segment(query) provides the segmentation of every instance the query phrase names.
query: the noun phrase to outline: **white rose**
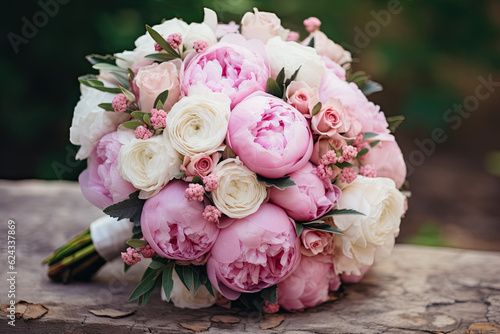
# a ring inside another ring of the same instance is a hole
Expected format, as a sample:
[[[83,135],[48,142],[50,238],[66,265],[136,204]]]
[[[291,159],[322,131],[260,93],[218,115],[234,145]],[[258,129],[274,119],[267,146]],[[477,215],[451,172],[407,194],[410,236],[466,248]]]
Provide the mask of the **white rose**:
[[[173,289],[171,293],[170,299],[176,307],[181,308],[195,309],[206,308],[213,306],[215,304],[216,298],[210,294],[204,285],[200,287],[196,294],[193,294],[193,286],[191,287],[191,291],[186,288],[174,270],[172,277],[174,282]],[[162,287],[161,292],[161,299],[166,302],[166,296]]]
[[[218,176],[219,181],[217,189],[211,193],[215,205],[220,211],[229,217],[238,219],[243,218],[257,211],[262,203],[267,199],[267,191],[266,186],[262,183],[258,182],[256,174],[248,169],[238,158],[234,159],[230,158],[223,161],[215,167],[212,173]]]
[[[397,189],[393,180],[386,178],[370,178],[359,176],[350,184],[341,184],[342,195],[339,200],[338,209],[354,209],[366,215],[339,215],[334,217],[335,225],[344,232],[344,236],[336,235],[335,240],[336,249],[334,257],[335,268],[338,273],[342,273],[359,275],[359,267],[366,265],[373,265],[376,251],[378,255],[389,255],[392,251],[395,240],[395,235],[399,230],[401,217],[404,212],[404,195]]]
[[[227,132],[231,100],[226,95],[209,91],[198,86],[193,86],[189,92],[189,96],[183,98],[175,104],[167,115],[167,130],[163,134],[169,137],[174,148],[183,155],[188,155],[192,156],[199,153],[203,153],[210,154],[218,150],[223,143]]]
[[[207,42],[209,47],[217,43],[216,31],[217,27],[217,17],[216,13],[212,10],[205,8],[204,11],[205,15],[204,18],[204,22],[200,23],[191,23],[187,29],[184,33],[183,38],[183,44],[186,49],[183,55],[183,59],[189,54],[195,51],[193,46],[195,41],[201,40]]]
[[[108,112],[99,107],[98,104],[103,103],[110,103],[116,94],[114,94],[100,91],[96,89],[81,85],[81,97],[75,108],[72,123],[70,130],[70,141],[75,145],[81,145],[75,159],[82,160],[90,156],[93,149],[100,139],[106,134],[116,130],[118,125],[128,120],[131,116],[126,113]],[[105,83],[106,88],[112,85]]]
[[[253,8],[255,13],[248,12],[242,17],[241,26],[241,34],[247,39],[257,39],[265,43],[271,38],[278,35],[282,40],[286,40],[290,31],[282,27],[280,19],[278,18],[276,14],[267,12],[259,12],[257,8]]]
[[[118,159],[118,165],[120,173],[124,179],[132,183],[134,187],[141,190],[139,197],[145,199],[155,195],[172,179],[180,174],[180,166],[182,162],[181,158],[171,145],[167,137],[163,136],[154,136],[146,140],[138,139],[134,139],[121,147]]]
[[[284,41],[279,37],[273,37],[267,42],[266,47],[267,53],[271,68],[272,77],[276,78],[281,69],[285,67],[285,77],[290,78],[296,70],[301,67],[295,80],[298,81],[305,81],[310,87],[319,87],[323,76],[326,71],[326,67],[321,58],[313,48],[301,45],[295,42],[289,41]]]

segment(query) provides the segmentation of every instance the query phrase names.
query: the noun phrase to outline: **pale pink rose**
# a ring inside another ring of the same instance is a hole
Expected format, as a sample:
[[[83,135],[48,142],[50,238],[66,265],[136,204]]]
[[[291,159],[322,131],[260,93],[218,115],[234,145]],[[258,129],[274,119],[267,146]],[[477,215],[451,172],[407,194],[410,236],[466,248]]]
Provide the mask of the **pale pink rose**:
[[[289,311],[301,311],[309,307],[313,307],[325,302],[329,299],[330,282],[337,280],[336,276],[333,271],[332,256],[319,255],[314,257],[303,256],[296,270],[285,280],[278,284],[278,302],[281,307]]]
[[[116,131],[105,135],[101,138],[88,159],[88,168],[81,173],[79,177],[79,182],[83,194],[89,202],[101,209],[103,209],[115,203],[128,199],[130,194],[136,190],[131,183],[124,180],[120,174],[118,168],[118,155],[122,145],[118,140]]]
[[[281,25],[280,19],[273,13],[265,12],[261,12],[256,8],[254,8],[254,13],[248,12],[242,17],[241,26],[241,32],[244,37],[248,39],[257,39],[265,43],[271,38],[275,36],[280,36],[284,41],[288,38],[289,30],[284,29]]]
[[[202,53],[187,61],[188,63],[185,68],[182,84],[182,91],[187,96],[189,92],[189,87],[200,84],[208,87],[211,91],[227,95],[231,100],[231,108],[255,91],[265,91],[267,80],[271,74],[265,53],[264,45],[259,41],[246,41],[243,36],[235,34],[231,34],[225,36],[219,43]]]
[[[201,176],[199,177],[207,176],[213,169],[217,164],[221,156],[220,152],[215,152],[210,155],[203,153],[197,154],[193,156],[185,155],[183,163],[180,167],[180,170],[183,171],[186,177],[185,180],[190,182],[194,176]]]
[[[338,133],[342,134],[348,131],[350,127],[350,118],[339,99],[331,98],[325,103],[316,115],[312,116],[311,123],[311,128],[314,134],[322,135],[330,137]]]
[[[234,33],[237,34],[239,33],[239,25],[234,22],[235,21],[231,21],[227,24],[218,24],[216,28],[216,37],[219,39],[228,34]]]
[[[263,203],[258,211],[242,219],[224,218],[234,221],[227,227],[221,230],[207,263],[207,271],[208,277],[213,286],[227,298],[231,300],[237,299],[241,293],[254,293],[278,283],[290,275],[295,268],[300,258],[300,242],[296,234],[294,222],[286,214],[282,209],[275,205],[268,203]]]
[[[268,178],[279,178],[302,168],[310,158],[313,146],[312,137],[308,123],[300,112],[282,100],[262,92],[256,92],[240,103],[233,110],[230,117],[226,142],[246,166],[254,172]]]
[[[339,78],[332,72],[328,71],[323,77],[319,91],[320,102],[325,103],[332,98],[336,98],[340,100],[345,109],[351,111],[353,115],[358,119],[362,127],[362,132],[385,133],[389,133],[388,126],[384,113],[380,111],[380,107],[370,102],[357,86],[355,83],[349,83]]]
[[[319,101],[318,92],[317,88],[312,88],[306,83],[302,81],[292,81],[290,85],[288,86],[286,91],[286,95],[288,99],[287,102],[298,110],[307,118],[312,118],[310,113],[314,107]]]
[[[310,161],[319,166],[320,161],[324,154],[326,154],[332,147],[336,150],[340,150],[343,146],[347,145],[346,139],[342,136],[339,133],[331,137],[324,136],[320,136],[315,143],[313,147],[313,151],[311,156]]]
[[[314,165],[308,162],[305,166],[289,175],[296,185],[281,190],[275,187],[271,187],[269,201],[283,208],[291,218],[301,221],[310,221],[318,218],[322,216],[332,209],[336,204],[341,194],[340,189],[328,181],[321,180],[316,174],[316,169]]]
[[[379,144],[370,149],[368,153],[362,157],[365,164],[374,164],[377,172],[377,177],[385,177],[394,180],[398,189],[402,186],[406,178],[406,165],[401,151],[397,143],[392,135],[388,135],[388,140],[381,140]]]
[[[346,79],[346,69],[344,68],[339,64],[332,60],[326,56],[322,56],[321,58],[325,64],[327,69],[328,70],[336,75],[340,79],[345,81]]]
[[[332,60],[341,65],[348,62],[352,61],[351,53],[343,49],[343,47],[337,44],[328,38],[325,33],[319,30],[315,30],[300,44],[308,46],[312,38],[314,38],[314,47],[319,55],[328,57]]]
[[[327,254],[332,251],[329,246],[333,244],[333,237],[331,233],[325,232],[304,228],[304,229],[301,235],[301,243],[302,241],[301,249],[301,253],[306,256],[314,256],[322,253]]]
[[[141,228],[145,239],[149,244],[160,256],[171,259],[193,261],[197,263],[202,263],[215,242],[219,233],[216,223],[209,222],[203,218],[204,203],[196,201],[188,202],[185,196],[185,191],[189,184],[177,179],[168,183],[160,192],[147,200],[144,205],[141,217]]]
[[[142,67],[138,71],[134,79],[134,84],[137,89],[139,97],[138,100],[141,111],[148,112],[155,108],[154,103],[159,94],[169,89],[168,97],[164,105],[164,110],[169,111],[175,103],[179,100],[180,96],[179,77],[176,65],[171,62],[164,62],[159,64],[157,63]]]
[[[340,275],[341,281],[344,283],[358,283],[365,275],[371,267],[372,266],[367,265],[360,267],[360,275],[350,274],[352,275],[342,274]]]

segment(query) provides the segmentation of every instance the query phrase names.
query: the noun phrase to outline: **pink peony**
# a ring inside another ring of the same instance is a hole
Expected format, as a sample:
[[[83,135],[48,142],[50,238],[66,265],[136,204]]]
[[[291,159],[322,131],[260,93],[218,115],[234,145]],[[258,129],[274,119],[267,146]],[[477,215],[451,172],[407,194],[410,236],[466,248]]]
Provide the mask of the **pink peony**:
[[[214,92],[226,94],[231,100],[231,108],[255,91],[266,91],[266,82],[270,75],[270,71],[265,54],[264,45],[260,42],[255,40],[251,41],[246,41],[244,37],[240,35],[233,34],[225,36],[218,44],[203,53],[196,56],[189,61],[185,68],[182,84],[182,91],[187,96],[190,86],[201,84],[207,87]]]
[[[271,202],[283,208],[292,219],[303,221],[308,221],[316,219],[324,215],[336,205],[341,194],[340,189],[328,181],[321,180],[316,174],[316,169],[314,165],[308,162],[303,168],[290,174],[291,179],[295,181],[296,185],[281,190],[275,187],[270,187],[270,202]]]
[[[306,308],[315,306],[321,304],[329,299],[328,295],[330,288],[330,282],[338,279],[333,271],[332,256],[319,255],[311,257],[303,256],[296,270],[286,279],[278,284],[278,302],[281,307],[289,311],[301,311]],[[338,288],[338,284],[332,284],[332,287]]]
[[[213,169],[215,167],[221,156],[220,152],[214,152],[212,155],[208,155],[204,153],[200,153],[193,156],[185,155],[183,163],[180,167],[180,170],[183,171],[186,177],[185,180],[190,182],[194,176],[198,176],[203,177],[208,175]]]
[[[300,242],[296,235],[295,226],[293,222],[282,209],[275,205],[268,203],[262,204],[257,212],[242,219],[236,219],[227,227],[221,230],[207,263],[207,273],[212,285],[226,297],[232,300],[237,299],[241,293],[251,293],[256,292],[280,282],[293,272],[300,258]],[[225,219],[234,220],[226,217]]]
[[[302,168],[310,158],[313,146],[312,137],[308,123],[300,112],[282,100],[265,93],[259,92],[253,94],[236,106],[231,113],[226,140],[236,154],[247,167],[254,172],[268,178],[279,178]]]
[[[118,155],[122,145],[118,140],[117,132],[112,132],[102,137],[92,152],[88,160],[88,168],[81,173],[79,177],[79,182],[83,194],[89,202],[101,209],[113,204],[128,199],[130,194],[136,190],[131,183],[124,180],[120,174],[118,168]]]
[[[154,250],[161,256],[172,259],[180,260],[203,261],[205,255],[209,252],[218,236],[219,230],[216,223],[209,222],[203,218],[204,207],[203,203],[196,201],[190,202],[184,197],[188,184],[179,180],[175,180],[169,182],[159,193],[147,200],[143,208],[141,219],[141,225],[144,238]]]
[[[369,101],[355,83],[349,83],[341,79],[332,72],[328,71],[323,77],[319,90],[319,98],[322,103],[326,103],[330,98],[336,98],[340,100],[344,108],[349,111],[361,122],[362,132],[389,133],[388,126],[384,113],[380,111],[380,107]]]
[[[324,62],[328,70],[342,80],[346,81],[346,69],[345,69],[339,64],[329,58],[325,56],[320,57]]]
[[[394,180],[398,189],[402,186],[406,178],[406,167],[402,153],[397,143],[392,135],[387,137],[390,140],[381,140],[379,144],[369,150],[369,152],[365,155],[362,158],[366,164],[371,164],[375,165],[377,177],[385,177]]]

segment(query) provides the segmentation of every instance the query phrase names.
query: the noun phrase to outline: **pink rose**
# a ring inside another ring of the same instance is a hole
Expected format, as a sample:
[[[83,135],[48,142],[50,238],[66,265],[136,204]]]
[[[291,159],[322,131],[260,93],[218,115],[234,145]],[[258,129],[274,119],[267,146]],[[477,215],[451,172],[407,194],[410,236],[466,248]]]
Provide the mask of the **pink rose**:
[[[295,268],[300,258],[300,242],[296,235],[295,225],[282,209],[275,205],[268,203],[263,203],[258,211],[242,219],[236,219],[225,228],[221,230],[207,263],[207,274],[213,286],[227,298],[233,300],[237,299],[241,293],[254,293],[271,286],[285,279]],[[234,220],[226,217],[225,219]]]
[[[282,100],[268,94],[260,92],[256,92],[240,103],[234,108],[230,116],[226,141],[244,164],[254,172],[268,178],[279,178],[302,168],[310,158],[313,146],[312,137],[308,123],[300,112]]]
[[[377,172],[377,177],[386,177],[394,180],[398,189],[402,186],[406,179],[406,165],[401,151],[397,143],[392,135],[388,135],[388,140],[381,140],[379,144],[369,150],[367,154],[362,157],[365,164],[374,164]]]
[[[257,8],[254,8],[254,13],[248,12],[243,15],[241,22],[241,32],[244,37],[249,40],[252,39],[257,39],[265,43],[271,38],[275,36],[280,36],[284,41],[288,38],[289,30],[282,28],[280,19],[274,13],[264,12],[259,12]]]
[[[385,133],[389,133],[388,126],[384,113],[380,111],[380,107],[370,102],[357,86],[355,83],[349,83],[341,79],[331,72],[327,72],[323,77],[319,90],[319,97],[321,102],[325,103],[332,98],[336,98],[340,100],[344,108],[352,113],[359,121],[362,127],[362,132]]]
[[[328,295],[330,288],[330,281],[337,280],[336,276],[333,271],[332,256],[319,255],[311,257],[303,256],[296,270],[285,280],[278,284],[278,302],[281,307],[289,311],[301,311],[309,307],[313,307],[325,302],[329,299]]]
[[[301,253],[306,256],[314,256],[322,253],[327,254],[333,252],[333,237],[331,233],[325,232],[304,228],[304,229],[301,235],[301,243],[302,241],[301,249]]]
[[[154,102],[160,93],[166,90],[169,90],[168,97],[164,105],[165,106],[164,110],[169,111],[175,103],[179,100],[180,94],[178,71],[176,65],[172,62],[164,62],[159,64],[157,63],[142,67],[138,71],[134,79],[134,83],[139,96],[139,106],[143,112],[150,112],[154,107],[155,109]]]
[[[283,190],[273,187],[270,188],[270,202],[271,202],[283,208],[291,218],[301,221],[311,221],[324,215],[336,205],[341,194],[340,189],[336,186],[327,181],[321,180],[315,173],[316,169],[314,165],[308,162],[304,167],[290,174],[291,179],[296,183],[296,186],[287,187]]]
[[[189,61],[185,68],[182,85],[182,91],[186,96],[189,91],[189,87],[197,84],[201,84],[207,87],[214,92],[226,94],[231,100],[231,108],[253,92],[266,90],[266,82],[270,75],[270,71],[265,52],[264,45],[259,41],[246,41],[243,36],[235,34],[231,34],[225,36],[220,42],[203,53],[197,55]]]
[[[141,217],[141,228],[145,239],[154,250],[160,255],[167,258],[179,260],[193,260],[196,262],[203,262],[206,253],[208,253],[216,241],[219,231],[216,223],[209,222],[203,218],[204,203],[196,201],[188,202],[185,196],[185,191],[188,187],[188,183],[178,180],[173,180],[168,183],[160,192],[146,201],[144,205]]]
[[[333,136],[337,133],[344,133],[348,131],[350,127],[350,121],[349,117],[347,113],[344,109],[340,100],[332,98],[327,101],[316,115],[312,116],[311,123],[311,128],[314,134],[329,136]]]
[[[92,152],[88,160],[88,168],[81,173],[79,177],[79,182],[83,194],[89,202],[101,209],[103,209],[113,204],[128,199],[130,194],[136,191],[132,184],[124,180],[120,174],[118,168],[118,155],[122,145],[118,140],[117,131],[106,134],[102,137]]]
[[[320,161],[324,154],[329,151],[332,147],[336,150],[340,150],[343,146],[347,145],[346,139],[342,136],[339,133],[331,137],[320,136],[315,143],[313,147],[313,151],[311,156],[310,161],[319,166]]]
[[[352,275],[342,274],[340,275],[341,281],[344,283],[358,283],[365,275],[371,267],[372,266],[367,265],[360,267],[360,275],[350,274]]]
[[[317,88],[312,88],[306,83],[302,81],[292,81],[290,85],[287,88],[286,94],[288,99],[287,102],[302,113],[306,118],[312,118],[310,113],[314,107],[319,101]]]
[[[194,176],[201,176],[199,177],[207,176],[213,169],[217,164],[221,156],[220,152],[215,152],[210,155],[203,153],[197,154],[193,156],[185,155],[183,163],[180,167],[180,170],[183,171],[186,177],[185,180],[190,182]]]
[[[328,38],[325,33],[319,30],[315,30],[300,44],[308,46],[312,38],[314,38],[314,47],[319,55],[328,57],[335,62],[341,65],[352,61],[351,53],[347,51],[341,46],[337,44]]]

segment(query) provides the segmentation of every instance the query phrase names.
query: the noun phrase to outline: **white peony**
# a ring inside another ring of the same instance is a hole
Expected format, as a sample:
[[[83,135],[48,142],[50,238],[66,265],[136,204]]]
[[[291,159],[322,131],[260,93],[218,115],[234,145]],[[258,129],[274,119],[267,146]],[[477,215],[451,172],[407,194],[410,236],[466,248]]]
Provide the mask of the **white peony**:
[[[267,199],[267,187],[262,183],[258,182],[256,174],[248,169],[238,158],[235,159],[231,158],[223,161],[216,166],[212,172],[218,177],[219,181],[217,189],[211,193],[215,205],[220,211],[229,217],[241,219],[257,211],[262,203]]]
[[[257,39],[265,43],[271,38],[278,35],[282,40],[286,40],[289,34],[290,30],[283,28],[279,19],[276,14],[268,12],[259,12],[257,8],[254,8],[254,13],[248,12],[243,15],[241,22],[241,32],[244,37],[249,40],[252,39]]]
[[[172,277],[174,282],[173,289],[171,293],[170,299],[176,307],[183,308],[194,309],[207,308],[212,306],[215,304],[216,298],[210,294],[204,285],[201,286],[197,292],[196,295],[191,291],[186,288],[174,270]],[[166,302],[166,297],[163,287],[161,290],[161,299]]]
[[[164,135],[169,137],[174,148],[183,155],[194,155],[200,153],[210,154],[218,150],[223,143],[227,132],[230,110],[231,100],[224,94],[212,92],[199,86],[190,87],[189,96],[183,98],[173,106],[167,116],[167,131],[164,131]]]
[[[116,130],[118,125],[128,120],[131,116],[126,113],[108,112],[99,107],[98,104],[103,103],[110,103],[116,94],[114,94],[100,91],[96,89],[81,85],[81,97],[75,108],[72,123],[70,130],[70,141],[75,145],[81,146],[75,158],[81,160],[88,158],[98,141],[106,134]],[[106,83],[104,84],[108,87],[111,87]]]
[[[404,195],[397,189],[393,180],[386,178],[370,178],[359,176],[350,184],[339,184],[342,194],[338,203],[338,209],[354,209],[366,215],[338,215],[334,217],[335,225],[344,232],[343,236],[335,234],[335,247],[334,264],[337,272],[342,273],[360,275],[359,269],[363,266],[373,264],[376,254],[380,256],[389,255],[392,251],[395,241],[395,235],[399,230],[401,217],[404,212]]]
[[[120,173],[124,179],[132,183],[134,187],[141,190],[139,197],[145,199],[155,195],[172,179],[180,174],[180,166],[182,162],[181,158],[171,145],[167,137],[163,136],[154,136],[146,140],[138,139],[134,139],[121,147],[118,159],[118,165]]]
[[[272,77],[276,78],[281,69],[285,67],[285,77],[290,78],[296,70],[301,67],[295,80],[298,81],[304,81],[313,88],[320,86],[322,77],[326,71],[326,67],[321,58],[313,48],[301,45],[295,42],[289,41],[284,41],[279,37],[273,37],[266,43],[266,48],[270,65]]]

